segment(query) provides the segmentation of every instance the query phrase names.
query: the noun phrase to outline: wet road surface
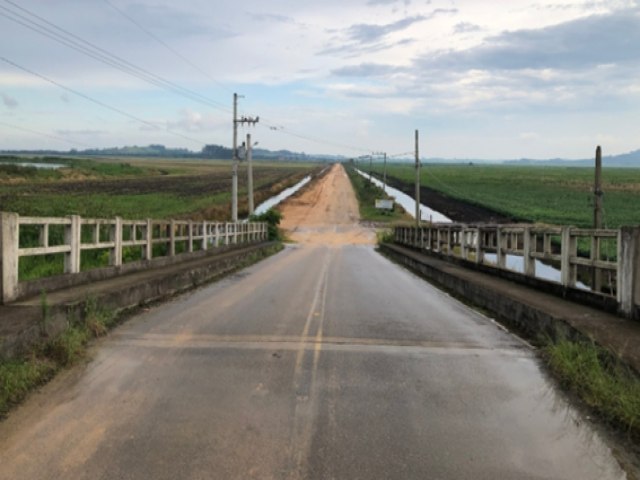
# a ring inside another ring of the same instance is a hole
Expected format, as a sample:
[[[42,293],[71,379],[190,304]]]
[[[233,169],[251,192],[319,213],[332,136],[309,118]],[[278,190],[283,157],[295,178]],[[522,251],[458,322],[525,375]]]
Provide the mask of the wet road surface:
[[[370,243],[372,232],[358,231],[356,205],[342,169],[335,168],[320,184],[296,199],[289,226],[302,242],[240,273],[137,315],[92,349],[93,360],[56,378],[0,424],[0,479],[443,479],[626,479],[605,440],[560,396],[542,372],[534,351],[514,335],[376,253]]]
[[[108,479],[309,478],[326,479],[441,478],[596,479],[625,478],[605,444],[557,394],[541,372],[531,349],[490,321],[383,258],[367,246],[297,246],[232,277],[141,314],[120,328],[95,349],[93,362],[52,382],[0,426],[0,479]]]

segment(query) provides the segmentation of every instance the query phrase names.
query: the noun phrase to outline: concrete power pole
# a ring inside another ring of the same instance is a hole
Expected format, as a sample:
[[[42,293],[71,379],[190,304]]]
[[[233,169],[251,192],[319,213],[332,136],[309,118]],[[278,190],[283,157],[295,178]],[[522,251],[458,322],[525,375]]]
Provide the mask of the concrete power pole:
[[[252,118],[243,116],[242,118],[238,119],[237,112],[237,104],[238,98],[243,98],[236,93],[234,93],[233,98],[233,150],[232,157],[233,161],[232,174],[232,222],[238,222],[238,166],[239,160],[237,142],[237,130],[238,124],[252,124],[254,125],[259,122],[259,117]]]
[[[372,166],[373,154],[369,155],[369,183],[372,183]]]
[[[602,181],[601,177],[602,173],[602,162],[601,147],[597,146],[596,152],[595,167],[594,199],[594,229],[601,229],[603,225],[602,216],[602,198],[603,194],[602,189]]]
[[[238,123],[237,116],[237,105],[238,97],[237,93],[234,93],[233,98],[233,144],[232,159],[233,163],[232,170],[232,222],[238,222],[238,202],[237,198],[238,192],[238,163],[239,161],[237,153],[237,127]]]
[[[248,188],[248,205],[249,215],[252,215],[254,212],[254,206],[253,183],[252,158],[252,151],[251,134],[248,133],[246,137],[247,158]]]
[[[383,192],[386,193],[387,172],[387,156],[386,152],[382,155],[384,155],[384,161],[383,180]]]
[[[415,188],[415,211],[416,227],[419,228],[420,226],[420,176],[419,144],[419,134],[418,130],[415,130],[415,167],[416,171]]]

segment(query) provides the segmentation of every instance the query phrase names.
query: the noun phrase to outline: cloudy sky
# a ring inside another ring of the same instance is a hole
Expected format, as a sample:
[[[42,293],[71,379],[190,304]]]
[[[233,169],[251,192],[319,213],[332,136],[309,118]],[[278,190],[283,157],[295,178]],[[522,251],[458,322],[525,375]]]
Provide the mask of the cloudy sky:
[[[215,0],[0,0],[0,148],[76,148],[158,143],[197,150],[207,143],[231,145],[232,94],[240,93],[239,114],[260,116],[260,123],[249,130],[263,148],[358,156],[372,151],[385,151],[392,155],[412,151],[415,128],[421,132],[421,154],[426,157],[503,159],[508,158],[588,158],[599,143],[607,154],[625,153],[640,147],[640,0],[246,0],[242,2]]]

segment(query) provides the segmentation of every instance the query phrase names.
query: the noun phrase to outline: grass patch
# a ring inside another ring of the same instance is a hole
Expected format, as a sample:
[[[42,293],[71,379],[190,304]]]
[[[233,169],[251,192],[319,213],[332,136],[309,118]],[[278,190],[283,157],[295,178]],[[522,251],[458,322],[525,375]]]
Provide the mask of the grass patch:
[[[0,418],[7,414],[10,408],[23,400],[30,391],[46,382],[54,376],[57,371],[74,364],[85,356],[88,344],[90,340],[104,335],[115,324],[116,316],[114,312],[99,305],[95,299],[90,298],[85,301],[82,310],[82,318],[71,320],[65,330],[60,334],[45,341],[36,347],[22,359],[0,361]],[[48,313],[49,308],[44,294],[42,300],[43,315]],[[46,336],[46,324],[44,329],[41,333]]]
[[[266,222],[268,230],[268,240],[273,241],[282,241],[284,238],[283,231],[278,227],[282,219],[282,213],[277,210],[272,208],[263,213],[259,215],[252,215],[249,219],[249,221],[254,222]]]
[[[34,388],[44,383],[51,378],[57,369],[55,363],[48,360],[33,357],[27,359],[8,361],[0,363],[0,418],[5,415],[11,406],[20,402]]]
[[[544,347],[543,352],[552,371],[557,375],[564,386],[576,394],[588,405],[610,422],[624,428],[636,439],[640,438],[640,380],[636,374],[602,347],[589,342],[575,342],[564,339]]]
[[[358,199],[360,216],[362,220],[378,222],[392,222],[406,219],[406,214],[401,207],[394,203],[394,209],[391,211],[374,208],[376,199],[391,199],[383,190],[356,172],[354,168],[349,165],[344,165]]]

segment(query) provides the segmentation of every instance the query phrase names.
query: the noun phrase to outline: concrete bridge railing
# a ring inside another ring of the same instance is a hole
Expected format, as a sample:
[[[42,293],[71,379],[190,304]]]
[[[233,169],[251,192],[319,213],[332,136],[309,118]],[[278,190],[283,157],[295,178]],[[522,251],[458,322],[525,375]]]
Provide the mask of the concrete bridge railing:
[[[504,225],[427,224],[420,227],[400,226],[394,227],[394,241],[399,244],[480,264],[489,264],[499,269],[513,271],[509,266],[511,258],[517,257],[520,261],[519,273],[529,277],[536,277],[536,260],[555,265],[559,271],[559,281],[564,287],[590,289],[597,294],[613,297],[617,300],[619,313],[629,317],[636,316],[640,303],[640,227],[623,227],[619,229],[583,229],[565,226],[542,226],[527,224]],[[588,273],[590,285],[579,284],[578,279],[578,269]]]
[[[83,269],[81,252],[91,250],[105,250],[109,252],[109,267],[122,267],[128,247],[138,247],[140,259],[148,261],[145,265],[151,266],[155,245],[165,245],[166,256],[175,258],[178,244],[183,252],[192,253],[197,250],[205,250],[221,246],[264,241],[268,236],[267,223],[233,223],[183,220],[127,220],[117,217],[113,219],[88,219],[75,215],[60,218],[22,217],[14,213],[0,212],[1,294],[0,303],[5,304],[16,299],[20,295],[19,262],[21,258],[53,254],[64,254],[64,274],[79,274]],[[26,246],[26,229],[29,229],[31,244]],[[57,229],[58,235],[50,234]],[[38,236],[37,242],[32,241]]]

